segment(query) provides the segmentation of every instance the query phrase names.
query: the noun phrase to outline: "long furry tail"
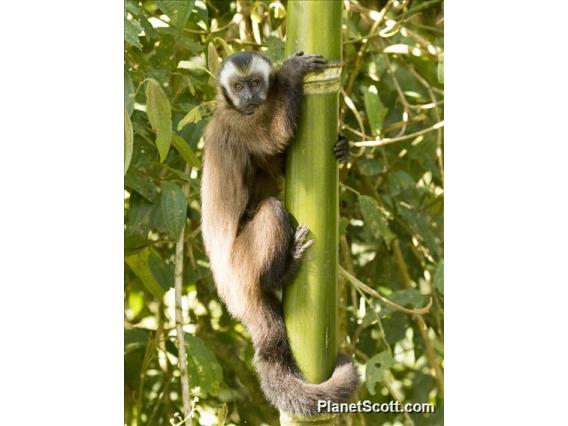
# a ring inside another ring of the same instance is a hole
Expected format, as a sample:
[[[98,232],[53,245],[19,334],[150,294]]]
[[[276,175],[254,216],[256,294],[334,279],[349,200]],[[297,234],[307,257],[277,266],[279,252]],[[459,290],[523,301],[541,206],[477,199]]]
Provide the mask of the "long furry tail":
[[[269,302],[272,307],[267,314],[269,320],[261,325],[255,323],[252,332],[256,349],[255,358],[255,363],[259,373],[262,390],[271,403],[284,412],[301,415],[313,415],[326,411],[318,411],[318,401],[345,402],[350,398],[357,388],[359,383],[359,375],[354,365],[347,356],[339,354],[334,372],[330,378],[321,384],[312,384],[305,382],[297,366],[288,343],[285,326],[279,309]]]

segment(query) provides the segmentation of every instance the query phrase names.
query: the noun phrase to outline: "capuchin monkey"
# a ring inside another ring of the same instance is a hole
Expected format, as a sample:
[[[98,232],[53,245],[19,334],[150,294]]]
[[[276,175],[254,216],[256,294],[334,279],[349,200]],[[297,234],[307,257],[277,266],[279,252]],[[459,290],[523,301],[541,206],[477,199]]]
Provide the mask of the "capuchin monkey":
[[[321,55],[305,55],[300,52],[286,60],[279,70],[274,70],[269,60],[257,52],[241,52],[226,58],[220,69],[217,108],[205,131],[205,149],[201,192],[202,202],[202,231],[205,245],[218,292],[231,314],[245,325],[251,334],[255,350],[254,362],[259,374],[262,389],[270,402],[284,412],[306,415],[317,414],[317,400],[347,401],[357,387],[359,378],[356,368],[345,355],[339,355],[332,377],[320,384],[310,384],[305,382],[294,359],[288,340],[280,301],[274,293],[291,281],[297,271],[301,257],[314,240],[308,240],[308,229],[304,226],[293,227],[289,216],[282,203],[276,197],[280,191],[284,153],[297,128],[303,92],[303,78],[306,73],[325,68],[326,61]],[[340,159],[349,153],[346,139],[340,139],[333,150]]]

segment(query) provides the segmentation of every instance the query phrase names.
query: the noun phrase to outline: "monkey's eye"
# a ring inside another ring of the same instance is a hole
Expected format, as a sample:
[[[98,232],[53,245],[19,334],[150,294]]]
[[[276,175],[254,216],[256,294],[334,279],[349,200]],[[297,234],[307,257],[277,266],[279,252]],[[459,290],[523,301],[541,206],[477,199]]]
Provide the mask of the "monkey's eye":
[[[238,92],[239,92],[243,89],[243,85],[239,83],[237,83],[234,85],[234,89]]]
[[[257,87],[259,83],[259,81],[260,80],[256,79],[252,81],[251,84],[252,87]]]

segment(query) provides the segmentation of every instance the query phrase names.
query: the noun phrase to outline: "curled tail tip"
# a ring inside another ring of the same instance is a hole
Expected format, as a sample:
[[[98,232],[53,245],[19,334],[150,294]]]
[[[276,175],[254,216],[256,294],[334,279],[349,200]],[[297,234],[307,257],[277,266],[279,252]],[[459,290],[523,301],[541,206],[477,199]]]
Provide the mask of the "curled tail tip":
[[[329,380],[330,385],[334,386],[330,390],[330,400],[334,400],[334,402],[345,402],[354,394],[358,387],[360,382],[360,378],[359,373],[351,358],[344,354],[339,354],[337,359],[336,366],[332,376]]]
[[[311,416],[317,414],[322,414],[327,411],[321,410],[319,401],[346,402],[350,399],[357,389],[360,381],[358,370],[350,358],[343,354],[339,354],[337,360],[335,369],[331,377],[323,383],[317,384],[306,383],[298,376],[291,374],[291,370],[273,364],[268,368],[260,368],[261,384],[268,399],[281,411],[295,415]]]

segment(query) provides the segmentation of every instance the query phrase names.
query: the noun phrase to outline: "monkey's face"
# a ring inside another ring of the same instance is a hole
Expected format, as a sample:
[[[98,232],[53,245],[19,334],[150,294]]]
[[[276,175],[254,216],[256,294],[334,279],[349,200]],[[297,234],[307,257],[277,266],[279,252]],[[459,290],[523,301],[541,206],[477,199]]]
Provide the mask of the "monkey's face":
[[[235,79],[230,82],[229,95],[234,106],[240,111],[246,114],[253,114],[257,107],[265,101],[267,91],[264,83],[261,77],[253,74],[244,78],[239,78]]]
[[[237,110],[245,114],[250,115],[266,100],[268,92],[270,71],[270,63],[263,57],[252,52],[242,52],[227,59],[223,65],[221,70],[219,79],[222,91],[227,101],[231,103]]]

